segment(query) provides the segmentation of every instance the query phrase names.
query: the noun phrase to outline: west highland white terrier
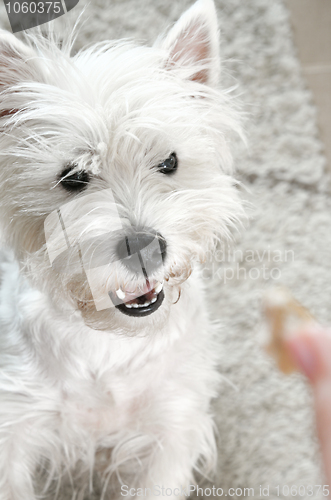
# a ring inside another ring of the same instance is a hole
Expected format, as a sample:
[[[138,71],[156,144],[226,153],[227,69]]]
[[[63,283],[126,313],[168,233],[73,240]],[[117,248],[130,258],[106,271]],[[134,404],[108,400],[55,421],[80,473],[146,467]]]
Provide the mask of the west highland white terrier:
[[[227,238],[242,214],[242,206],[233,177],[229,138],[233,131],[240,133],[239,120],[228,93],[219,90],[219,42],[215,8],[212,0],[199,0],[181,17],[174,27],[151,48],[124,41],[98,43],[70,57],[71,42],[57,43],[53,36],[28,35],[23,43],[7,31],[0,31],[0,182],[2,238],[15,254],[15,259],[1,262],[0,410],[0,500],[34,500],[38,497],[39,473],[45,481],[43,492],[61,483],[62,476],[88,478],[79,496],[92,492],[92,475],[99,476],[104,499],[139,495],[158,496],[157,488],[167,488],[167,498],[178,498],[194,479],[194,472],[212,471],[216,457],[211,401],[218,389],[216,327],[209,321],[200,266],[221,239]]]

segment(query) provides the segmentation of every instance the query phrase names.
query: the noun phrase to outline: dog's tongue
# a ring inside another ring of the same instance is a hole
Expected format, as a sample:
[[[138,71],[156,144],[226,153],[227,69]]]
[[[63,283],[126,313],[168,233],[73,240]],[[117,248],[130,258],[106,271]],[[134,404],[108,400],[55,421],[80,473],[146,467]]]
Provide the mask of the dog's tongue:
[[[134,300],[144,295],[148,296],[152,291],[156,283],[152,282],[150,283],[147,279],[145,283],[145,284],[140,286],[133,291],[127,290],[122,290],[125,294],[125,298],[122,300],[126,302],[129,301]]]

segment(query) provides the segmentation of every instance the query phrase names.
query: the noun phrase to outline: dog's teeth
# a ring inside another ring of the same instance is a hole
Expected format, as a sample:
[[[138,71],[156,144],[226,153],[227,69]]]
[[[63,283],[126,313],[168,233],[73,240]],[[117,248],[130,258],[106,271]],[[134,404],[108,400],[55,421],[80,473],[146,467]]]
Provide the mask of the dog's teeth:
[[[151,301],[147,301],[142,304],[134,303],[125,303],[125,306],[128,308],[142,308],[146,307],[152,303],[154,303],[157,299],[155,296]]]
[[[126,294],[124,294],[126,293],[122,291],[120,287],[117,291],[116,289],[116,294],[120,300],[123,300],[124,299]]]
[[[160,293],[163,288],[163,283],[159,283],[155,288],[155,291],[157,294]]]

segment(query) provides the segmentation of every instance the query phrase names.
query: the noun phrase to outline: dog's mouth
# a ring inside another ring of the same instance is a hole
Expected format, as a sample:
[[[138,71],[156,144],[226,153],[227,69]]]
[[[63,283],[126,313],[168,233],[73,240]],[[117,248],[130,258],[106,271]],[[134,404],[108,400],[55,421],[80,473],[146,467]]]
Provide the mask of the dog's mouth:
[[[150,283],[147,279],[144,286],[134,290],[134,291],[118,289],[115,294],[110,291],[110,296],[116,308],[124,314],[134,317],[141,317],[149,315],[155,312],[161,305],[164,299],[163,283],[156,282]]]

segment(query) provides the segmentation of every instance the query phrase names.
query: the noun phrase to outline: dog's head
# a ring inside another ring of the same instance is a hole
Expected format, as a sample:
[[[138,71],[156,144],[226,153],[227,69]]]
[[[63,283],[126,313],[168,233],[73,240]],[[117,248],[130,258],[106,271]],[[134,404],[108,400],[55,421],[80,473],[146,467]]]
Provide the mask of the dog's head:
[[[228,143],[229,132],[239,130],[236,112],[232,109],[228,95],[217,89],[219,75],[218,36],[215,9],[212,0],[200,0],[184,14],[167,35],[151,48],[136,46],[128,42],[109,42],[98,44],[71,57],[66,45],[60,48],[52,41],[37,37],[24,44],[7,32],[0,32],[0,144],[1,156],[0,178],[1,222],[6,240],[15,250],[35,285],[51,294],[53,300],[69,302],[81,311],[86,323],[96,328],[115,328],[139,329],[152,322],[160,325],[166,318],[172,305],[178,298],[180,285],[188,278],[195,263],[212,250],[219,238],[228,236],[230,228],[241,213],[241,205],[231,174],[232,163]]]

